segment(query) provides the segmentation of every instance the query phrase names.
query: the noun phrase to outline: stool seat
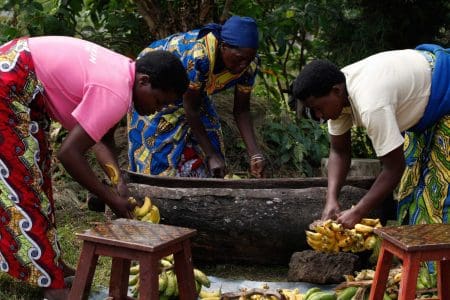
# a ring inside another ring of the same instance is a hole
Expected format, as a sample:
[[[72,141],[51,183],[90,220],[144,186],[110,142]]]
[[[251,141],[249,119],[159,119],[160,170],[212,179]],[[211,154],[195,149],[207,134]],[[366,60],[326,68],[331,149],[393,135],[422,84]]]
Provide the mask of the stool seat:
[[[438,295],[441,300],[446,300],[450,298],[450,225],[446,224],[421,224],[419,225],[390,226],[388,227],[377,228],[373,231],[382,238],[382,242],[370,295],[370,300],[381,300],[385,290],[389,271],[392,263],[392,259],[394,255],[402,260],[402,276],[398,298],[400,300],[410,300],[415,299],[417,279],[421,261],[437,261],[437,273]]]
[[[158,281],[159,271],[159,259],[174,254],[174,266],[179,286],[179,299],[194,300],[196,296],[190,242],[190,238],[196,234],[196,230],[188,228],[124,219],[119,219],[105,223],[100,223],[82,233],[77,233],[78,238],[83,239],[83,244],[74,281],[68,299],[87,299],[90,289],[99,254],[112,257],[112,262],[109,292],[110,299],[127,299],[129,269],[132,260],[138,261],[140,265],[140,276],[139,299],[159,299]]]

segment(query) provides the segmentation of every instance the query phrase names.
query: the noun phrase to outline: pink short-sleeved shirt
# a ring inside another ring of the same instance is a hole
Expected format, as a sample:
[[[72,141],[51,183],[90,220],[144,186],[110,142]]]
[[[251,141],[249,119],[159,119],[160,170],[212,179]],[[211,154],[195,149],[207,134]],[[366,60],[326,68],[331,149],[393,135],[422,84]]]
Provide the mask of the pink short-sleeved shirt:
[[[70,131],[77,123],[88,133],[91,138],[97,142],[126,114],[131,104],[133,87],[135,75],[135,62],[129,58],[90,42],[72,37],[53,36],[29,38],[29,46],[34,63],[37,77],[44,87],[47,100],[47,107],[51,116]]]

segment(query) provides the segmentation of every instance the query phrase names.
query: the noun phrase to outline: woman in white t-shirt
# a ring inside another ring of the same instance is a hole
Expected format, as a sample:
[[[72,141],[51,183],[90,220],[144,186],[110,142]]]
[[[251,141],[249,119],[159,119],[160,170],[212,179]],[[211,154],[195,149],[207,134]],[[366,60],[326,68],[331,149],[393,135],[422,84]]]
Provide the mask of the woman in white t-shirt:
[[[449,175],[450,170],[449,141],[450,118],[449,77],[438,75],[441,81],[435,84],[434,79],[437,73],[449,72],[450,55],[442,51],[440,47],[435,46],[440,52],[417,50],[399,50],[379,53],[345,67],[341,71],[329,61],[323,60],[313,61],[304,67],[293,84],[293,95],[315,114],[316,118],[328,121],[331,145],[328,168],[328,189],[326,202],[321,219],[335,219],[350,229],[392,193],[401,181],[398,193],[400,222],[409,214],[409,223],[447,223],[450,215]],[[348,173],[351,159],[351,137],[350,130],[353,125],[365,128],[383,167],[381,172],[368,192],[354,207],[341,211],[338,199],[338,195]],[[428,117],[438,104],[441,111],[419,132],[410,133]]]

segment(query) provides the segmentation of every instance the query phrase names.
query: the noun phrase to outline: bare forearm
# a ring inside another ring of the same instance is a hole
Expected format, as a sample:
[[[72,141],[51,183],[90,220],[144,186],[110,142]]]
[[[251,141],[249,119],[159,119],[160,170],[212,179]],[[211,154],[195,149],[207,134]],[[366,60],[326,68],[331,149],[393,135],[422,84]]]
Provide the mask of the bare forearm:
[[[339,193],[346,179],[349,169],[351,161],[351,153],[338,153],[332,150],[330,152],[328,163],[328,196],[337,199]]]
[[[250,113],[247,111],[243,112],[238,112],[234,113],[234,117],[239,130],[242,137],[246,146],[248,154],[250,157],[255,154],[260,153],[260,151],[257,145],[253,125],[251,119]]]

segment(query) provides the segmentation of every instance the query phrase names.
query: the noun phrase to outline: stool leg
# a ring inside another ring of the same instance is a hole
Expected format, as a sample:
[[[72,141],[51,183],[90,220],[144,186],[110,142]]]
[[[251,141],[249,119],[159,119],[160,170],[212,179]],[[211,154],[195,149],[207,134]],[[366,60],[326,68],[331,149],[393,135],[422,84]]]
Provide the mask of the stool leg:
[[[398,300],[408,300],[415,299],[416,293],[416,289],[417,281],[420,265],[420,259],[419,254],[412,253],[407,255],[403,258],[402,271],[402,278],[400,282],[400,287],[399,291]]]
[[[441,299],[450,299],[450,260],[442,260],[437,263],[438,270],[437,268],[438,283],[437,281],[438,287],[438,298]]]
[[[179,287],[179,298],[182,300],[192,300],[196,299],[196,294],[194,278],[193,269],[190,241],[186,239],[183,243],[183,250],[174,254],[174,258],[175,268],[176,273]]]
[[[159,300],[159,260],[153,257],[153,255],[149,254],[139,260],[140,266],[140,272],[139,299],[142,300]]]
[[[89,294],[96,266],[98,259],[98,255],[95,254],[95,244],[84,240],[82,249],[80,255],[74,280],[69,294],[68,299],[69,300],[87,299]]]
[[[382,243],[377,263],[376,270],[373,281],[370,293],[369,300],[379,300],[383,299],[384,294],[386,287],[388,277],[390,268],[392,263],[393,254],[384,248],[384,244],[386,243],[383,239]]]
[[[130,260],[116,257],[113,257],[112,261],[110,282],[109,289],[109,295],[115,299],[125,299],[127,295],[128,289],[128,284],[130,264]]]

